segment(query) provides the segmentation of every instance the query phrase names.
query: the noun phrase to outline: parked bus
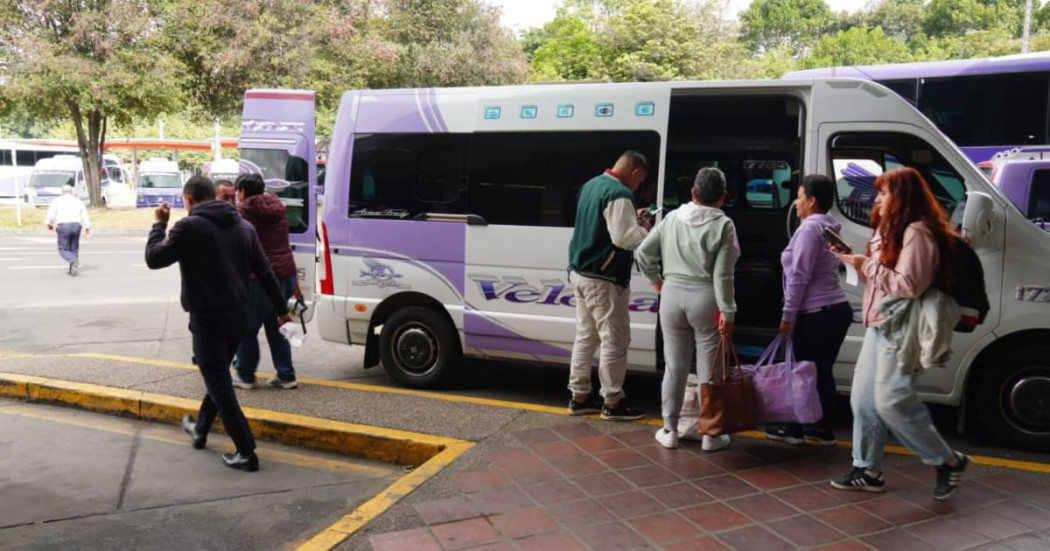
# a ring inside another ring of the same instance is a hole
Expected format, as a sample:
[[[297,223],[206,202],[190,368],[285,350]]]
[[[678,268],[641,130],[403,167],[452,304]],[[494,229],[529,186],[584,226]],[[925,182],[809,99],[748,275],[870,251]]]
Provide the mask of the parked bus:
[[[736,269],[738,347],[760,350],[777,334],[782,302],[780,255],[795,225],[790,200],[802,175],[827,173],[839,179],[839,194],[831,212],[843,225],[842,235],[859,251],[872,234],[867,219],[875,194],[854,190],[850,166],[862,165],[873,175],[901,166],[913,166],[926,177],[944,208],[965,226],[982,260],[993,309],[974,333],[956,335],[951,367],[926,372],[917,386],[925,401],[966,407],[990,434],[1008,443],[1050,446],[1050,423],[1045,398],[1050,392],[1050,236],[1025,220],[950,141],[908,103],[879,84],[853,79],[800,79],[752,82],[683,82],[361,91],[346,92],[341,99],[327,160],[323,208],[319,218],[312,200],[305,201],[292,241],[305,297],[313,306],[323,340],[365,346],[365,367],[380,365],[405,386],[427,387],[449,375],[464,357],[567,365],[575,333],[574,296],[565,275],[579,187],[609,166],[626,149],[638,150],[650,158],[657,208],[671,210],[688,201],[692,179],[699,167],[716,166],[726,173],[731,195],[724,208],[736,224],[742,255]],[[315,193],[314,94],[306,91],[252,90],[245,95],[240,154],[268,168],[267,176],[299,181],[308,198]],[[658,298],[640,272],[634,274],[631,289],[632,342],[627,356],[631,370],[656,372]],[[847,392],[864,333],[858,315],[834,369],[838,388]],[[845,285],[852,305],[859,312],[862,288]]]
[[[20,188],[24,196],[30,176],[38,161],[61,154],[74,155],[80,154],[78,148],[61,146],[36,144],[31,140],[0,140],[0,197],[15,197]]]
[[[67,186],[72,187],[74,196],[86,202],[89,197],[81,159],[74,155],[61,154],[39,160],[33,169],[24,193],[26,202],[32,205],[49,205],[54,199],[62,194],[62,187]]]
[[[998,152],[1021,146],[1050,144],[1048,117],[1050,101],[1050,51],[993,58],[825,68],[795,71],[785,75],[784,79],[838,77],[847,77],[873,80],[889,88],[913,104],[950,138],[976,163],[989,160]]]

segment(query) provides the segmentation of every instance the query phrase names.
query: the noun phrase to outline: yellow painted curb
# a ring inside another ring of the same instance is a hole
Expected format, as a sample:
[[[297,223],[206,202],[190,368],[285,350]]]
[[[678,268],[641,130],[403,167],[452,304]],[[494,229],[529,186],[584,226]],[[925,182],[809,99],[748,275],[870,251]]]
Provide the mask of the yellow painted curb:
[[[451,446],[462,444],[461,440],[405,431],[375,427],[245,407],[244,413],[256,435],[261,438],[292,446],[327,451],[395,464],[420,466]],[[167,423],[176,423],[186,413],[196,413],[200,401],[184,398],[18,374],[0,373],[0,395],[23,400],[58,403],[87,410]]]
[[[475,444],[468,442],[461,442],[448,447],[440,453],[393,484],[385,490],[297,548],[297,551],[327,551],[342,543],[362,527],[383,513],[396,503],[453,462]]]

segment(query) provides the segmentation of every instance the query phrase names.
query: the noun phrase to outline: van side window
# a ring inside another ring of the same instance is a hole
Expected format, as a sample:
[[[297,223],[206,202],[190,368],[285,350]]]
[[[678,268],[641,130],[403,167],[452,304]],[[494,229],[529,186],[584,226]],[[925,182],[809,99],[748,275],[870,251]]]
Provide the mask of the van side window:
[[[866,225],[870,223],[871,209],[877,194],[874,186],[875,178],[885,172],[904,167],[914,168],[920,172],[949,217],[958,223],[965,201],[966,186],[963,178],[937,151],[922,139],[903,133],[886,132],[882,133],[844,133],[833,136],[829,142],[829,158],[832,164],[830,168],[836,182],[837,206],[840,212],[853,222]]]
[[[240,151],[242,160],[254,164],[265,180],[269,182],[266,191],[279,197],[284,205],[290,233],[297,234],[306,233],[309,228],[309,210],[305,207],[308,194],[308,162],[283,150],[243,148]]]
[[[646,156],[650,164],[650,175],[636,196],[637,206],[648,206],[656,201],[654,181],[659,173],[658,160],[660,148],[659,134],[651,131],[586,132],[507,132],[474,134],[471,149],[468,208],[469,212],[480,216],[490,224],[555,227],[570,227],[574,225],[578,194],[585,183],[613,165],[620,154],[629,149],[635,150]]]
[[[1031,219],[1042,219],[1042,221],[1050,221],[1050,169],[1042,169],[1034,171],[1031,186],[1027,216]]]
[[[10,150],[0,150],[0,165],[5,166],[12,166],[12,158]]]
[[[466,173],[466,163],[469,134],[360,134],[355,138],[351,170],[349,216],[377,216],[395,218],[409,218],[422,213],[467,214],[466,194],[462,183]]]

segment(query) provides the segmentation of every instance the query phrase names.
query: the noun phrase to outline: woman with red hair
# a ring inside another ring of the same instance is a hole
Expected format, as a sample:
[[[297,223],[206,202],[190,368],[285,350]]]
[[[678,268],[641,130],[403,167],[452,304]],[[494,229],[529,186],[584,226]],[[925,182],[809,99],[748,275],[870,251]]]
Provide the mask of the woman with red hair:
[[[969,464],[968,457],[951,449],[933,425],[929,412],[915,392],[915,377],[923,371],[919,365],[907,365],[902,368],[897,349],[882,326],[885,319],[877,306],[886,297],[919,300],[932,286],[947,293],[953,288],[952,266],[954,233],[945,214],[920,173],[909,167],[879,175],[875,182],[877,193],[871,215],[871,224],[875,231],[864,255],[839,254],[840,259],[857,270],[865,284],[863,300],[863,321],[867,329],[852,381],[851,404],[854,417],[853,440],[853,468],[850,473],[830,481],[835,489],[881,492],[886,488],[881,467],[888,429],[926,464],[936,467],[935,499],[946,499],[956,492],[962,474]]]

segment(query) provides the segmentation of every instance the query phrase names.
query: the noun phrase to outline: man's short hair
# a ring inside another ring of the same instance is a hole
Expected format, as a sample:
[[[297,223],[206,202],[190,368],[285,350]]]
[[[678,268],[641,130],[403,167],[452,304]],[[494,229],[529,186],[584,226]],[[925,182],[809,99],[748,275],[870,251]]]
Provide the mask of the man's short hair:
[[[194,204],[216,199],[216,189],[214,184],[209,178],[202,176],[193,176],[185,184],[183,190],[183,194],[193,200]]]
[[[834,196],[835,184],[829,177],[823,174],[809,174],[803,178],[801,185],[805,191],[806,196],[815,199],[817,204],[818,210],[822,213],[826,213],[830,210],[834,200]]]
[[[235,182],[234,186],[236,190],[243,190],[246,197],[261,195],[265,190],[265,184],[261,175],[254,173],[249,173],[238,176]]]
[[[66,184],[62,186],[62,193],[72,195],[74,191],[74,187],[70,185]]]
[[[697,199],[701,203],[707,205],[714,205],[726,192],[726,181],[724,173],[719,168],[706,167],[699,170],[694,180],[693,189]]]
[[[215,180],[214,183],[215,187],[218,188],[224,186],[234,187],[234,183],[230,181],[225,179],[218,179],[220,180]]]
[[[650,172],[649,165],[646,157],[642,154],[633,150],[627,150],[621,155],[620,159],[625,160],[635,169],[640,169],[644,170],[648,173]]]

